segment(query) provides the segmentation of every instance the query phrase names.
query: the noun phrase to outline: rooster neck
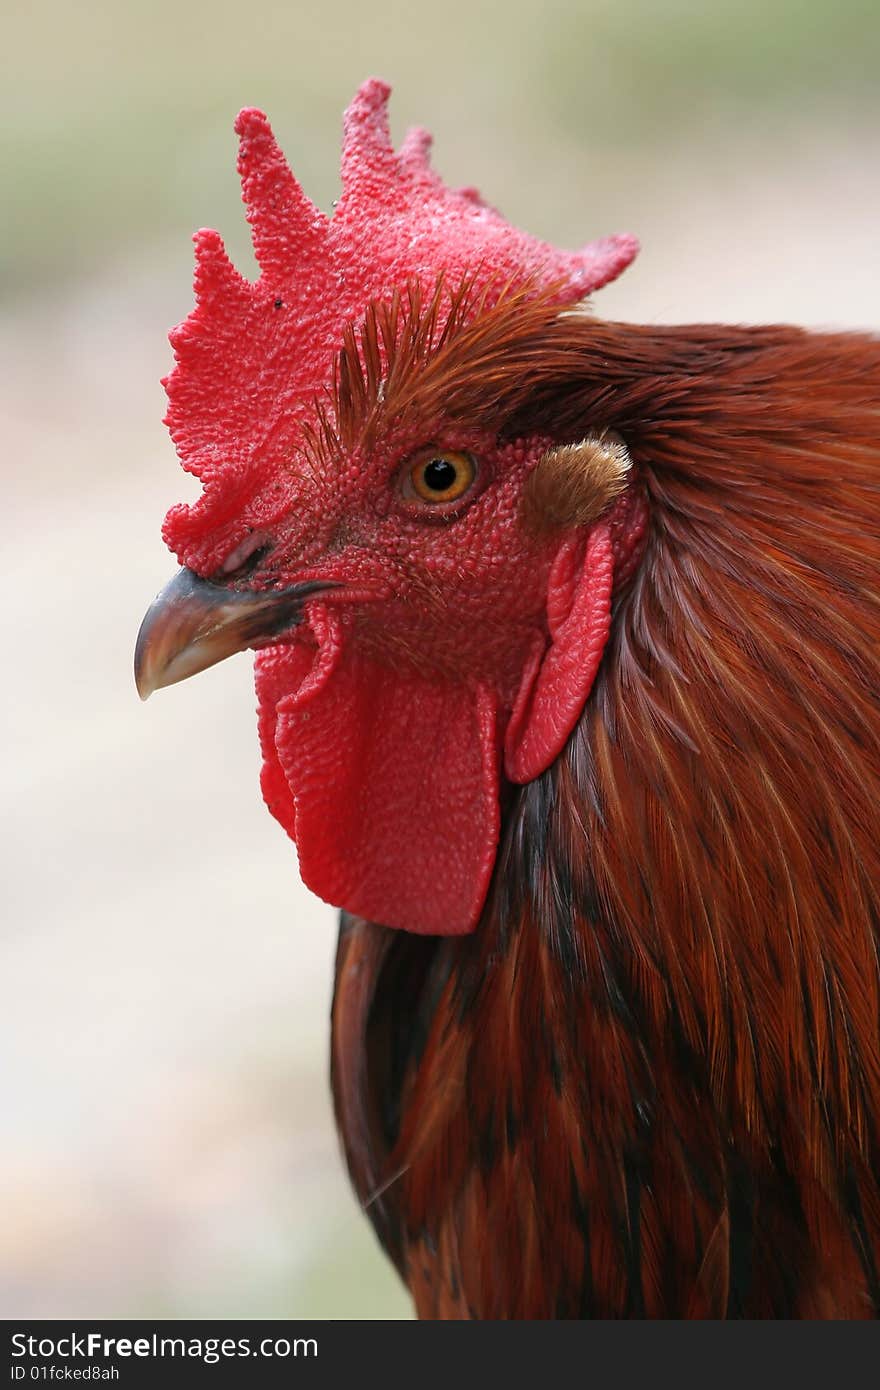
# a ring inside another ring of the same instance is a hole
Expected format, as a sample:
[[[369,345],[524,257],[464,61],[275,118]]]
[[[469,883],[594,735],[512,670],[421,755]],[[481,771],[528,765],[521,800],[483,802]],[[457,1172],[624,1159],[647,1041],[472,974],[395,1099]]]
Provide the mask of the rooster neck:
[[[718,1081],[704,1035],[694,1043],[668,977],[664,979],[664,1007],[659,1009],[629,941],[592,899],[588,931],[576,936],[557,913],[538,921],[510,880],[501,897],[520,914],[491,913],[473,937],[445,941],[417,938],[351,919],[341,933],[334,1018],[333,1073],[338,1119],[359,1198],[425,1316],[461,1317],[724,1316],[866,1316],[876,1307],[874,1147],[844,1128],[833,1096],[819,1130],[802,1133],[789,1117],[813,1087],[814,1057],[802,1058],[775,1099],[758,1093],[750,1110],[739,1110],[734,1085]],[[546,823],[547,789],[534,786],[523,794],[524,824]],[[731,1070],[743,1040],[729,1037]]]

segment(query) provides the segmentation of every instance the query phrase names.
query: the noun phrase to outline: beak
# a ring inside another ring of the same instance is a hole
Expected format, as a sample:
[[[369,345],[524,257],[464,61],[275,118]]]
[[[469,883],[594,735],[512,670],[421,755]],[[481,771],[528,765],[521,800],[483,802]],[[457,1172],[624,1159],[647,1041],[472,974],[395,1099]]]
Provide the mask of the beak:
[[[265,645],[302,620],[302,604],[309,596],[329,586],[318,583],[305,583],[278,590],[262,592],[238,591],[203,579],[183,567],[151,604],[141,624],[135,648],[134,671],[137,690],[143,701],[155,690],[179,682],[250,646]]]

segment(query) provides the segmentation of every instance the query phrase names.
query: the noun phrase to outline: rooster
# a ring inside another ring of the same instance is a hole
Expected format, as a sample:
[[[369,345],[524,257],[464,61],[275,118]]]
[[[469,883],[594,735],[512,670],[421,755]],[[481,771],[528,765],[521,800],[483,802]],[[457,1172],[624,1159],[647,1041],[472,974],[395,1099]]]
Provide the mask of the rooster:
[[[643,327],[597,320],[583,302],[633,259],[635,239],[616,235],[568,254],[514,230],[471,189],[449,190],[428,165],[429,136],[415,129],[396,153],[388,138],[386,85],[369,80],[346,111],[340,201],[328,219],[302,193],[259,110],[238,115],[239,170],[261,276],[252,284],[236,273],[214,231],[196,233],[195,310],[173,333],[168,423],[184,467],[204,484],[199,501],[170,510],[162,534],[183,567],[146,614],[135,669],[142,697],[244,648],[255,649],[264,800],[296,844],[304,883],[341,911],[330,1065],[337,1117],[353,1185],[423,1318],[735,1317],[868,1318],[880,1311],[880,989],[880,706],[880,345],[870,336],[808,333],[793,327]]]

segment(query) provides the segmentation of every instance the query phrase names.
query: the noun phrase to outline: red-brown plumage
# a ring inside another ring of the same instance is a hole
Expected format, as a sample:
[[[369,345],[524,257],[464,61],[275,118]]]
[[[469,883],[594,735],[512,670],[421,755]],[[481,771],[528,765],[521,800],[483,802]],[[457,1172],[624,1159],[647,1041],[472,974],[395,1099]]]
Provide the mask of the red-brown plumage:
[[[878,343],[858,336],[812,336],[792,329],[640,328],[567,318],[551,329],[516,420],[570,438],[602,426],[626,436],[649,504],[651,535],[638,573],[617,600],[612,634],[596,687],[561,759],[537,781],[511,794],[488,908],[473,937],[419,944],[353,920],[341,936],[335,1020],[337,1109],[359,1192],[412,1288],[422,1316],[541,1317],[590,1315],[864,1317],[878,1312],[878,929],[880,780]],[[352,1106],[339,1061],[362,1039],[369,1112]],[[357,961],[359,1007],[349,1007],[349,972]]]
[[[240,166],[262,276],[251,286],[233,270],[215,233],[197,235],[197,307],[176,333],[168,419],[183,462],[206,486],[197,504],[170,511],[164,533],[185,567],[149,612],[135,658],[142,693],[255,646],[266,803],[297,843],[304,880],[343,910],[333,1022],[333,1093],[354,1186],[424,1317],[868,1317],[880,1312],[878,925],[880,921],[880,344],[863,336],[809,335],[792,328],[648,328],[593,321],[579,301],[625,267],[636,246],[625,236],[563,254],[514,230],[470,193],[451,192],[427,167],[423,133],[391,149],[382,83],[367,82],[347,112],[341,204],[327,219],[305,199],[260,112],[242,112]],[[423,463],[437,468],[435,494],[416,490]]]

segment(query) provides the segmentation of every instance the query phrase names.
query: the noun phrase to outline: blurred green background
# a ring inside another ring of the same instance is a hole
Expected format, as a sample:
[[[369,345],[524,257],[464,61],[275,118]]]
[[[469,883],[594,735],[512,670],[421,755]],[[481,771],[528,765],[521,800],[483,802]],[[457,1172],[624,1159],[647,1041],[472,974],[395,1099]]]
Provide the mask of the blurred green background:
[[[416,122],[434,130],[436,165],[452,184],[474,183],[518,225],[565,246],[617,229],[638,232],[644,247],[636,266],[597,300],[598,312],[627,319],[794,319],[817,325],[877,327],[880,317],[877,265],[880,8],[873,0],[744,0],[728,3],[575,0],[420,3],[228,4],[218,0],[28,4],[4,6],[0,139],[5,184],[0,232],[0,380],[5,508],[2,854],[6,910],[0,933],[6,1073],[0,1110],[0,1313],[6,1316],[408,1316],[408,1304],[349,1192],[335,1142],[325,1072],[335,915],[299,886],[293,850],[260,805],[249,659],[242,657],[139,707],[129,674],[133,640],[145,605],[173,567],[157,533],[166,506],[191,492],[161,425],[168,327],[189,311],[192,229],[217,225],[243,271],[253,269],[235,176],[232,121],[240,105],[263,105],[304,187],[326,208],[336,194],[341,108],[371,72],[391,80],[394,135]]]

